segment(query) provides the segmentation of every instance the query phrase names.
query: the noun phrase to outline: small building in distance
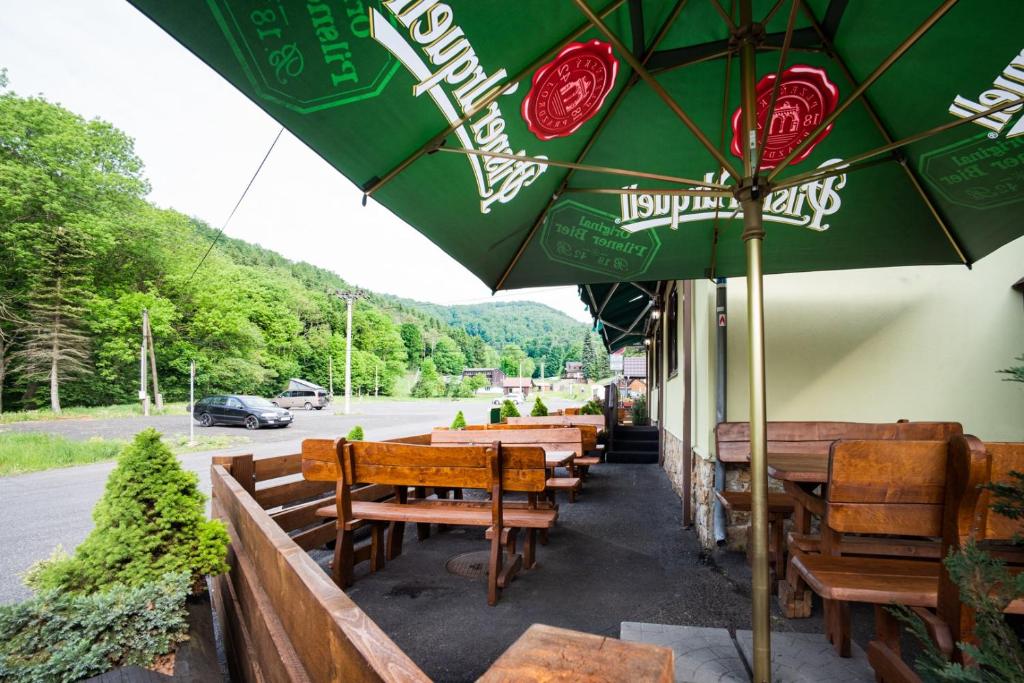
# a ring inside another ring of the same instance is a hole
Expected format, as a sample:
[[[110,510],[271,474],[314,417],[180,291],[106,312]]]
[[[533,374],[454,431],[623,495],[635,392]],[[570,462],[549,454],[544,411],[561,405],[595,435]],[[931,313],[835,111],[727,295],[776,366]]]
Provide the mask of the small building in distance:
[[[567,361],[565,364],[565,369],[563,374],[564,378],[577,381],[584,381],[583,363],[579,361]]]
[[[483,375],[487,378],[489,389],[493,391],[499,391],[503,390],[505,375],[500,368],[465,368],[462,373],[462,379],[478,375]]]
[[[541,378],[537,378],[532,380],[532,386],[539,392],[548,392],[552,391],[553,387],[553,381]]]
[[[624,378],[627,382],[637,379],[647,380],[647,356],[645,352],[644,354],[636,356],[627,356],[623,357],[623,367],[621,373]]]
[[[532,386],[532,378],[505,377],[503,384],[503,390],[506,395],[515,392],[521,392],[525,397],[529,392]]]

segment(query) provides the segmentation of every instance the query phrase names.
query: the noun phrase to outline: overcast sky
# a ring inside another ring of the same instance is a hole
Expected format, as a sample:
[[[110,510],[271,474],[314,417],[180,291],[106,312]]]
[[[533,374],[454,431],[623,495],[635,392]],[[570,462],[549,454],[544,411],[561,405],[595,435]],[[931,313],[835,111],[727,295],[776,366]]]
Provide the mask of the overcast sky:
[[[150,201],[202,219],[220,228],[281,126],[124,0],[0,0],[0,67],[8,68],[9,88],[22,95],[41,94],[86,117],[104,118],[134,138],[152,187]],[[580,320],[590,320],[573,287],[509,291],[491,298],[488,287],[411,227],[371,200],[364,209],[358,189],[289,133],[285,132],[225,233],[264,246],[294,260],[303,260],[334,271],[350,282],[369,289],[441,304],[475,303],[493,300],[527,299],[546,303]]]

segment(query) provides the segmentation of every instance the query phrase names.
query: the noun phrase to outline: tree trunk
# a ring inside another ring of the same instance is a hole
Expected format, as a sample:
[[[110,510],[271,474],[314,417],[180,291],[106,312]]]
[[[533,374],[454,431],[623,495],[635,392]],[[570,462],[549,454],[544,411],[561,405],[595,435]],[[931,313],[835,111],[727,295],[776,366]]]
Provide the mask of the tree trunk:
[[[57,363],[58,353],[58,348],[55,340],[50,375],[50,398],[52,411],[56,414],[61,413],[61,409],[59,397],[58,362]]]

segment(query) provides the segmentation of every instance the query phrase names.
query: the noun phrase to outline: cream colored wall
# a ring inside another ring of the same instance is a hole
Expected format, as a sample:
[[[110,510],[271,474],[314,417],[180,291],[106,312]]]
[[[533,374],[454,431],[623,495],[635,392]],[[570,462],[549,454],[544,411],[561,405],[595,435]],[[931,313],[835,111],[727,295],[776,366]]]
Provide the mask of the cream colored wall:
[[[772,420],[813,420],[892,421],[902,417],[914,420],[952,420],[961,422],[967,432],[989,440],[1024,440],[1024,385],[1002,381],[996,371],[1014,364],[1014,358],[1024,353],[1024,295],[1010,287],[1024,275],[1024,237],[977,262],[971,271],[961,266],[913,267],[766,276],[765,299],[768,418]],[[730,279],[728,289],[729,322],[728,417],[731,421],[748,419],[746,306],[745,279]],[[696,359],[709,357],[698,347]],[[705,321],[714,319],[714,305]],[[694,435],[705,432],[703,423]]]

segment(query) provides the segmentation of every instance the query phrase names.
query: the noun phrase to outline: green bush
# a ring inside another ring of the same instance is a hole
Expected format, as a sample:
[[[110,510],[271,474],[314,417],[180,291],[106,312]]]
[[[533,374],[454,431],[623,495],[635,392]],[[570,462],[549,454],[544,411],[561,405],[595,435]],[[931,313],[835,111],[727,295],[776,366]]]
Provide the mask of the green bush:
[[[428,358],[421,363],[420,376],[411,391],[411,396],[417,398],[426,398],[440,396],[444,394],[445,386],[439,375],[434,361]]]
[[[535,401],[531,411],[531,416],[548,416],[548,410],[546,406],[541,399],[539,395],[535,399]]]
[[[501,420],[505,420],[509,417],[520,417],[520,414],[515,404],[511,400],[507,399],[503,401],[501,406],[500,415]]]
[[[632,409],[632,420],[634,425],[646,425],[649,421],[649,416],[646,396],[639,396],[634,402]]]
[[[462,430],[466,428],[466,421],[462,411],[458,411],[458,412],[450,426],[450,430]]]
[[[189,573],[167,574],[158,580],[134,587],[121,587],[90,595],[45,591],[22,603],[0,606],[0,680],[15,683],[45,681],[71,682],[97,675],[121,665],[150,665],[157,656],[169,653],[177,643],[187,639],[186,597],[192,584]]]
[[[604,414],[602,402],[597,399],[592,399],[580,407],[580,415],[602,415]]]
[[[362,426],[356,425],[349,431],[346,437],[347,441],[364,441],[364,432]]]
[[[205,519],[205,495],[198,490],[198,475],[182,469],[177,459],[160,440],[160,434],[152,428],[139,433],[120,455],[118,464],[107,480],[104,495],[93,510],[94,529],[70,557],[58,554],[33,566],[26,575],[26,584],[38,590],[57,589],[75,593],[97,592],[115,584],[137,586],[157,580],[169,573],[187,573],[195,587],[201,586],[201,576],[227,572],[226,555],[229,538],[222,521]]]
[[[1015,366],[997,371],[1000,373],[1009,375],[1009,377],[1004,379],[1004,381],[1024,382],[1024,355],[1020,355],[1015,359],[1023,364],[1020,366]]]

